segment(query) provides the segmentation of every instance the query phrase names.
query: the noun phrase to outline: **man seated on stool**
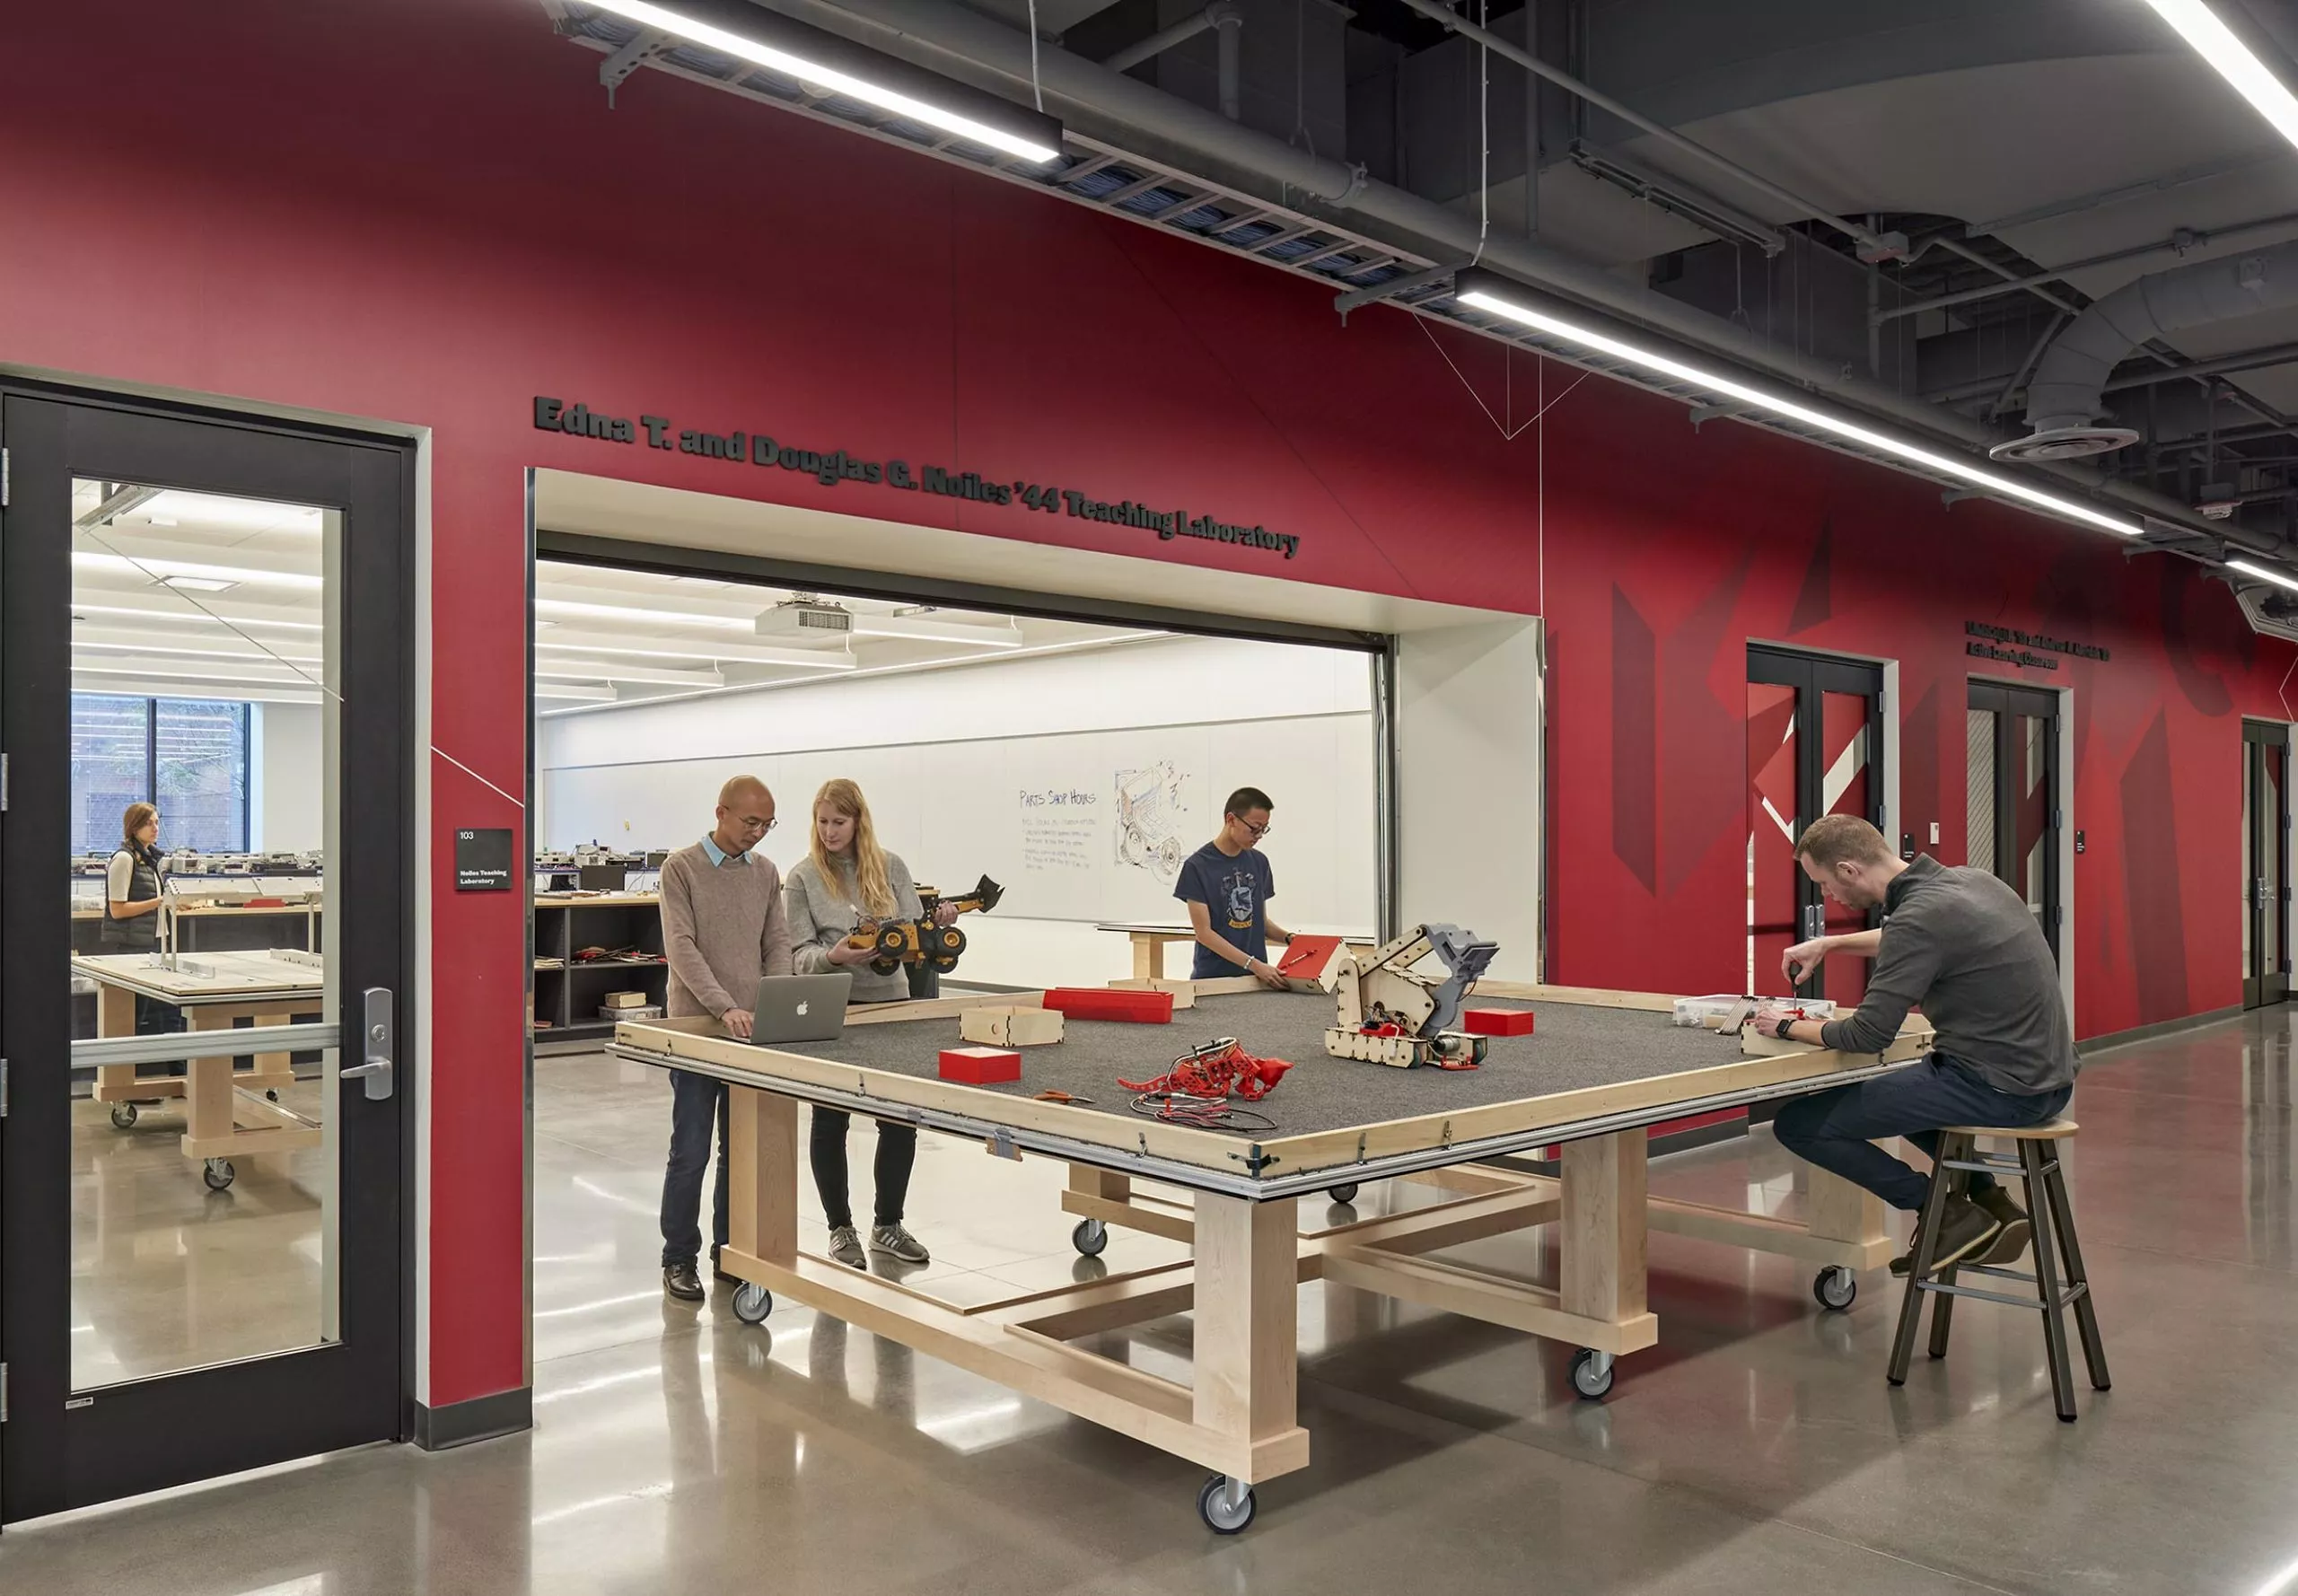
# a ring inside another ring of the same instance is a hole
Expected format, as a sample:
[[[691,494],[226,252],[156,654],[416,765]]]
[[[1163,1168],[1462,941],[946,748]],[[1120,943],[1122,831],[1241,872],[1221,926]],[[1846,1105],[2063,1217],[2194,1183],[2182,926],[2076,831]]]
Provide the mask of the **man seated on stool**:
[[[1267,906],[1274,895],[1273,869],[1257,846],[1269,832],[1273,801],[1261,790],[1248,786],[1232,793],[1225,802],[1222,831],[1183,862],[1173,896],[1188,905],[1196,943],[1191,978],[1197,981],[1250,974],[1267,987],[1283,987],[1285,978],[1266,960],[1268,940],[1289,943],[1290,936],[1267,914]]]
[[[1805,873],[1838,902],[1855,910],[1883,909],[1881,928],[1800,942],[1783,955],[1783,976],[1801,982],[1831,951],[1875,959],[1864,998],[1854,1013],[1824,1022],[1794,1019],[1780,1005],[1760,1007],[1750,1022],[1768,1034],[1855,1054],[1878,1054],[1892,1044],[1910,1007],[1920,1004],[1935,1033],[1933,1052],[1901,1070],[1786,1102],[1773,1121],[1776,1140],[1798,1155],[1876,1194],[1897,1208],[1920,1213],[1929,1187],[1926,1178],[1873,1144],[1877,1138],[1906,1137],[1935,1161],[1943,1126],[2024,1127],[2050,1121],[2067,1105],[2074,1083],[2074,1050],[2054,958],[2031,911],[2013,890],[1985,869],[1943,866],[1926,855],[1903,863],[1875,828],[1856,816],[1831,814],[1807,828],[1796,855]],[[1934,1265],[2010,1263],[2022,1253],[2031,1231],[2029,1217],[1989,1175],[1973,1171],[1968,1196],[1950,1199],[1940,1218]],[[1911,1240],[1908,1254],[1892,1261],[1894,1274],[1906,1274],[1917,1244]]]

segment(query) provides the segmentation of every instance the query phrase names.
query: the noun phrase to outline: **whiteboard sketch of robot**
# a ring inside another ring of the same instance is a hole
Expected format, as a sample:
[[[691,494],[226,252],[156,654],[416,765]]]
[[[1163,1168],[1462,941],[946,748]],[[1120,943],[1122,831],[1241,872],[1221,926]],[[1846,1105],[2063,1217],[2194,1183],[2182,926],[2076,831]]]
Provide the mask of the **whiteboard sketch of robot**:
[[[1180,793],[1186,777],[1169,759],[1149,767],[1116,772],[1118,803],[1116,846],[1118,863],[1170,877],[1179,871],[1186,852],[1181,834],[1185,807]]]

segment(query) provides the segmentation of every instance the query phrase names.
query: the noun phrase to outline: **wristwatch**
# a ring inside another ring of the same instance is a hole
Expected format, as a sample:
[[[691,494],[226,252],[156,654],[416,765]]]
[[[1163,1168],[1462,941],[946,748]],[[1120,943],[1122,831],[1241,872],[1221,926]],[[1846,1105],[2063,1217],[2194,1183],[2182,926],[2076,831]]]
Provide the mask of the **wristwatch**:
[[[1795,1021],[1794,1016],[1786,1016],[1779,1020],[1775,1026],[1775,1036],[1780,1039],[1791,1039],[1791,1029]]]

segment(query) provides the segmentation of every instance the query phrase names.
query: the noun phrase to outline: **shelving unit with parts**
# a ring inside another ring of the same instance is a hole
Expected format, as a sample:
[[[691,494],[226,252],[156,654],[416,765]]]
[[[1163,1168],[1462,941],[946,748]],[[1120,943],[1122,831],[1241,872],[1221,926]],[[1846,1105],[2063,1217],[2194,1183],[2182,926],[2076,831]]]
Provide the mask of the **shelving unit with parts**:
[[[535,899],[532,1028],[537,1037],[551,1040],[602,1038],[611,1034],[615,1022],[598,1017],[602,999],[610,991],[644,991],[650,1005],[666,1004],[669,969],[662,960],[663,947],[658,897],[653,893],[542,894]],[[636,958],[579,960],[575,955],[587,947],[637,949]]]

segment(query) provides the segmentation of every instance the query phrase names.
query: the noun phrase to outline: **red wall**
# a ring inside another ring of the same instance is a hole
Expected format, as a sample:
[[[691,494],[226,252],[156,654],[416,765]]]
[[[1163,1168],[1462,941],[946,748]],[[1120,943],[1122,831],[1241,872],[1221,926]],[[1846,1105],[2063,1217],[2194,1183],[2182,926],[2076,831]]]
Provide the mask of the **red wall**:
[[[1532,612],[1541,609],[1541,508],[1555,655],[1557,979],[1695,991],[1736,987],[1742,944],[1743,645],[1750,636],[1899,658],[1905,668],[1907,816],[1944,822],[1943,857],[1960,859],[1962,621],[1995,619],[2109,645],[2115,658],[2050,674],[2077,686],[2080,1030],[2092,1034],[2237,1000],[2238,715],[2273,712],[2292,651],[2254,641],[2225,593],[2162,556],[2131,561],[2106,539],[1971,503],[1946,512],[1930,487],[1727,425],[1694,434],[1680,408],[1592,378],[1535,429],[1505,442],[1418,325],[1385,310],[1337,323],[1328,290],[728,96],[643,74],[608,111],[590,53],[555,39],[532,0],[406,0],[358,6],[259,0],[198,10],[89,0],[12,18],[0,84],[0,362],[425,425],[433,431],[434,746],[511,793],[522,788],[522,469],[544,465],[1182,561],[1252,564],[1300,580]],[[448,892],[446,827],[519,823],[513,806],[443,759],[434,759],[429,1403],[477,1398],[521,1381],[522,948],[517,903]],[[536,392],[698,426],[1174,502],[1302,537],[1294,562],[1073,520],[545,434],[529,423]],[[1494,409],[1510,403],[1497,347],[1441,334]],[[1658,686],[1649,710],[1615,710],[1609,680],[1644,649]],[[101,85],[54,64],[81,59],[103,39]],[[1522,356],[1513,373],[1516,417],[1539,377]],[[1578,373],[1549,367],[1550,396]]]

